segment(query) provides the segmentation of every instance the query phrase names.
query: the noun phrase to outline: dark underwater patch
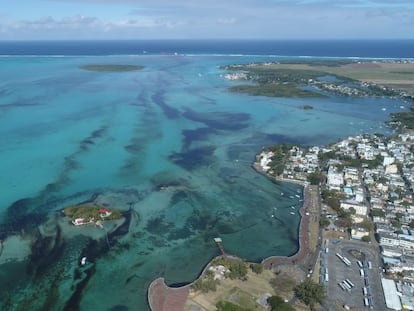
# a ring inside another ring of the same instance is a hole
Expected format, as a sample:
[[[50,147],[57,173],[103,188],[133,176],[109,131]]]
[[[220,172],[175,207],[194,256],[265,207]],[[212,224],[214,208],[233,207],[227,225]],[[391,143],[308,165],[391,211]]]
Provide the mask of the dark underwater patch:
[[[168,119],[177,119],[180,115],[180,113],[178,109],[176,109],[165,103],[164,95],[163,92],[156,92],[152,97],[152,101],[161,108]]]
[[[215,146],[204,146],[206,147],[201,147],[182,152],[172,154],[169,158],[171,161],[189,171],[196,169],[196,168],[208,166],[214,163],[213,155],[215,150]]]
[[[183,145],[183,149],[185,149],[189,148],[194,141],[203,141],[207,140],[209,135],[215,133],[216,131],[207,127],[201,127],[203,128],[199,128],[191,130],[184,130],[183,129],[182,134],[184,138]]]
[[[154,187],[154,191],[159,191],[164,190],[170,188],[174,188],[178,187],[183,186],[183,184],[177,181],[169,181],[165,178],[161,177],[157,178],[158,177],[157,175],[155,179],[154,177],[151,181],[155,186]]]
[[[146,93],[145,89],[144,91],[139,92],[141,93],[136,97],[136,102],[135,102],[130,105],[137,106],[143,106],[148,108],[149,104],[147,91]]]
[[[167,238],[167,240],[171,241],[172,240],[176,240],[189,238],[193,233],[192,232],[187,226],[183,226],[185,227],[175,229],[170,232]]]
[[[38,234],[36,240],[33,244],[31,248],[31,253],[29,257],[29,263],[27,269],[28,274],[33,275],[37,277],[41,277],[48,268],[53,264],[57,262],[63,253],[65,245],[61,235],[61,230],[59,226],[55,226],[56,234],[53,238],[49,236],[45,237]]]
[[[124,149],[130,153],[136,154],[141,152],[142,150],[142,145],[140,144],[129,144],[131,145],[124,146]]]
[[[94,275],[96,270],[95,265],[93,265],[89,268],[83,271],[86,276],[83,280],[78,283],[77,283],[75,291],[65,305],[63,311],[76,311],[80,310],[80,302],[82,298],[82,294],[84,289],[93,275]]]
[[[40,206],[39,202],[40,201],[32,198],[24,198],[16,201],[10,205],[7,209],[5,220],[3,224],[1,224],[0,230],[5,237],[9,233],[18,232],[24,229],[34,228],[42,223],[46,221],[46,215],[41,212],[42,206]]]
[[[122,236],[128,233],[129,232],[129,228],[131,221],[131,216],[132,208],[130,207],[129,211],[123,212],[122,211],[122,215],[125,219],[123,223],[114,231],[110,234],[109,233],[108,238],[111,244],[113,243],[115,239],[119,236]]]
[[[170,201],[170,205],[172,205],[172,206],[182,201],[187,199],[188,197],[188,195],[186,191],[182,191],[183,190],[179,191],[175,191]]]
[[[89,137],[91,139],[101,138],[105,133],[107,129],[107,127],[106,126],[102,126],[100,129],[96,130],[93,131]]]
[[[211,129],[222,130],[230,130],[228,131],[244,129],[249,126],[250,115],[246,113],[215,112],[203,113],[197,112],[187,108],[183,115],[186,118],[190,120],[203,123]]]
[[[45,105],[38,102],[17,101],[16,101],[15,102],[8,104],[6,104],[0,105],[0,109],[14,108],[25,107],[23,108],[30,107],[35,107]]]
[[[129,309],[129,308],[123,305],[117,305],[113,307],[109,310],[112,311],[128,311]]]
[[[162,235],[166,233],[171,229],[173,225],[172,224],[165,221],[165,216],[163,215],[159,215],[161,216],[156,216],[149,219],[145,228],[146,230],[152,234]]]
[[[235,183],[240,176],[241,173],[240,170],[234,168],[228,167],[222,167],[224,168],[220,168],[218,176],[223,180],[227,182],[228,183]]]
[[[82,140],[80,143],[79,147],[79,151],[87,151],[89,146],[91,145],[95,145],[95,140],[99,138],[103,137],[103,136],[107,130],[107,126],[102,126],[102,127],[96,130],[92,131],[90,135]]]

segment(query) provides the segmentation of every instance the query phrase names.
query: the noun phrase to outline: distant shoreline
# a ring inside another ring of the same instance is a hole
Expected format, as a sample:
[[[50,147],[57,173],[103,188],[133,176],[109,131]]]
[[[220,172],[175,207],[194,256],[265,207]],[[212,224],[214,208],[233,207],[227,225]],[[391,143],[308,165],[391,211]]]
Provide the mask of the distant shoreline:
[[[326,40],[297,39],[293,40],[255,39],[170,39],[146,40],[25,40],[16,40],[0,41],[1,56],[80,56],[91,55],[95,56],[132,55],[158,55],[164,52],[169,53],[176,53],[180,55],[193,54],[240,56],[290,57],[303,58],[342,58],[365,59],[414,59],[411,52],[414,48],[414,39],[360,40]]]

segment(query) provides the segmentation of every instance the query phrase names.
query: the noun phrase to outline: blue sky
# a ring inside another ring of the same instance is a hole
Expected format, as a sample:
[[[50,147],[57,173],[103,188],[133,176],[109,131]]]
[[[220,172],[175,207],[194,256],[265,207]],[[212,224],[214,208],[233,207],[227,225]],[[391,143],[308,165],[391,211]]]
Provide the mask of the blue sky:
[[[330,39],[369,38],[373,39],[414,38],[414,0],[0,0],[0,40],[54,39],[134,39],[241,38],[276,39]]]

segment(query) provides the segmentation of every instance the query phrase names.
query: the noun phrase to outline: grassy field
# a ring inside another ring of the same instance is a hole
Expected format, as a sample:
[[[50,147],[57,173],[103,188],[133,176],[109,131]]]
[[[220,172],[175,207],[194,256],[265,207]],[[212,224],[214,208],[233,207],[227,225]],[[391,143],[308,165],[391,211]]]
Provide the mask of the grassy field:
[[[407,83],[414,82],[414,63],[410,63],[406,64],[402,63],[378,63],[368,62],[366,63],[355,63],[343,64],[339,66],[335,66],[304,64],[284,63],[265,65],[261,65],[261,67],[271,69],[279,70],[283,69],[296,70],[306,70],[330,73],[330,74],[347,77],[353,79],[363,81],[371,81],[402,82]]]
[[[349,96],[394,96],[399,94],[395,90],[400,90],[408,92],[410,94],[414,94],[414,63],[394,63],[375,61],[356,62],[351,60],[343,61],[323,61],[316,61],[285,63],[260,63],[245,65],[232,65],[220,67],[222,69],[232,71],[239,71],[244,72],[248,80],[254,84],[237,85],[229,89],[234,92],[241,92],[256,96],[287,97],[307,98],[308,97],[324,97],[325,94],[308,87],[313,85],[318,81],[317,85],[326,91]],[[335,85],[338,87],[345,85],[353,90],[353,93],[343,89],[334,91],[330,84],[329,89],[324,88],[323,83],[320,82],[320,77],[331,76],[337,78],[327,83]],[[361,87],[360,82],[365,82],[370,85]],[[383,88],[384,85],[389,88]]]
[[[255,300],[266,293],[274,294],[274,290],[270,284],[270,280],[275,277],[274,273],[269,270],[265,270],[262,274],[258,275],[249,270],[246,281],[242,281],[237,279],[233,280],[228,278],[221,281],[215,292],[201,293],[203,292],[191,292],[189,297],[186,303],[185,310],[189,310],[192,304],[200,307],[202,311],[211,311],[216,310],[215,306],[218,301],[223,300],[228,301],[253,310],[266,310],[257,304]]]
[[[255,96],[283,97],[297,98],[326,97],[321,94],[300,89],[294,84],[279,84],[265,83],[267,84],[253,85],[242,85],[231,87],[229,91],[235,92],[246,93]]]
[[[324,65],[321,62],[319,65],[307,64],[297,64],[285,63],[265,65],[261,65],[260,67],[265,67],[269,69],[280,70],[291,70],[306,71],[308,70],[320,72],[325,72],[333,75],[346,77],[351,79],[393,87],[397,89],[409,89],[414,90],[414,63],[397,63],[367,62],[355,63],[343,64],[336,66]]]
[[[216,311],[216,302],[223,301],[228,301],[251,310],[267,310],[256,302],[257,299],[268,293],[282,297],[284,299],[291,300],[294,296],[294,288],[304,279],[305,275],[303,271],[296,266],[284,265],[279,267],[275,271],[269,270],[265,270],[258,275],[249,270],[246,281],[242,281],[238,279],[232,280],[228,278],[220,282],[215,292],[204,293],[200,291],[191,291],[183,310],[188,311],[192,306],[196,306],[200,307],[202,311]],[[296,302],[295,307],[302,304]]]

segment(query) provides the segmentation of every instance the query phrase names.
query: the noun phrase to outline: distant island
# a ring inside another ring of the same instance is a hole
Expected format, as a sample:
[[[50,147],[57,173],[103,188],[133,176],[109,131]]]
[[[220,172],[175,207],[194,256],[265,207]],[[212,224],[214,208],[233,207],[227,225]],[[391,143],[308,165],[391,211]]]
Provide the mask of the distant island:
[[[303,105],[301,108],[304,110],[312,110],[313,108],[313,106],[309,105]]]
[[[121,72],[134,71],[141,70],[145,67],[138,65],[125,65],[105,64],[98,64],[96,65],[86,65],[80,66],[81,69],[90,71],[107,72]]]

